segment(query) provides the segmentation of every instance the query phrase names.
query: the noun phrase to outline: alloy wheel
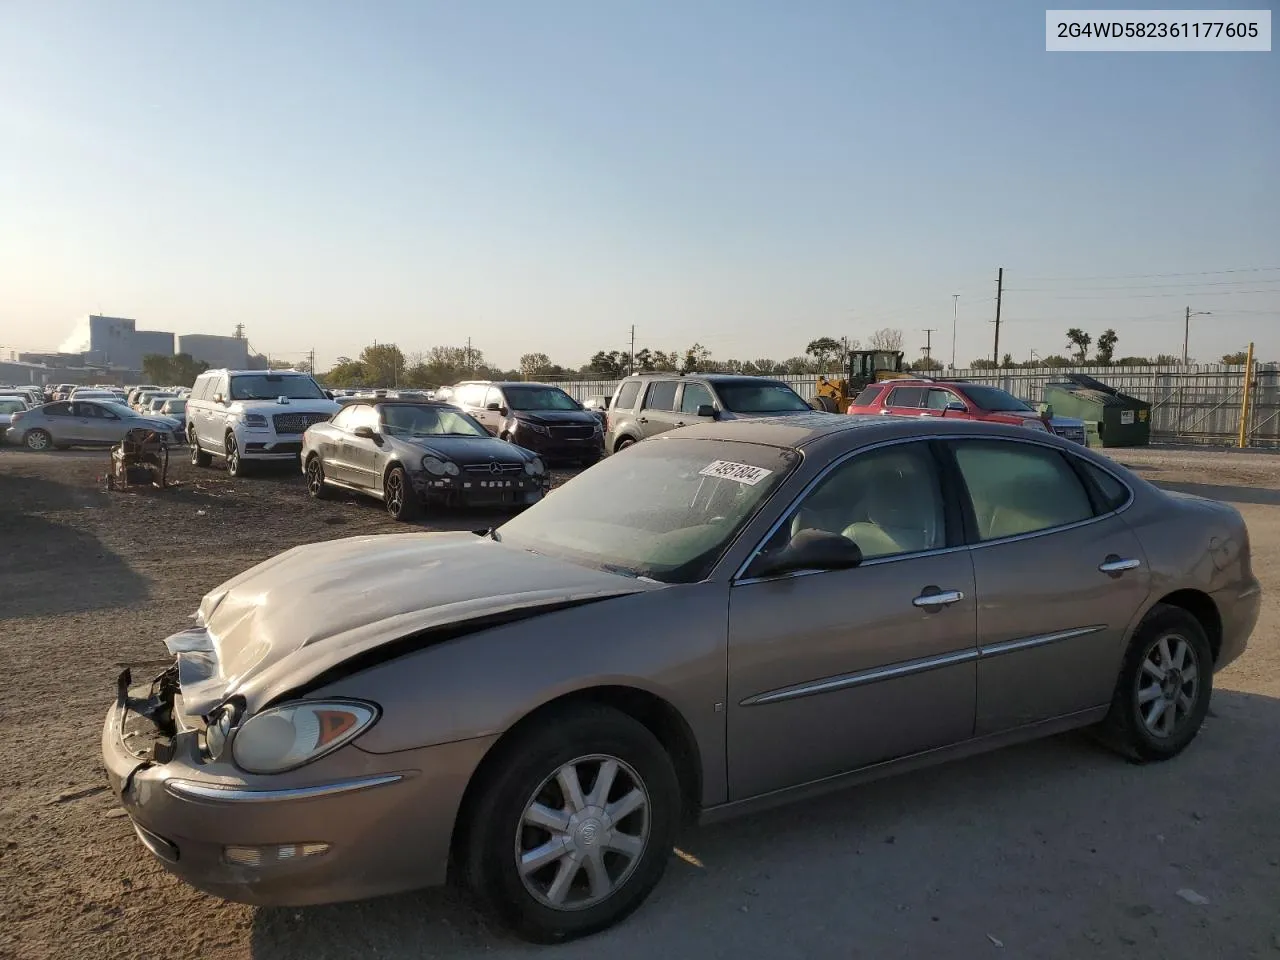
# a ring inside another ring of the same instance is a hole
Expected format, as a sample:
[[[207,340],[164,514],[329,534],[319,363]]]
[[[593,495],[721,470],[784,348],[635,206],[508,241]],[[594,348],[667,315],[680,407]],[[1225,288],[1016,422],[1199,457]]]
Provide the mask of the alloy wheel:
[[[324,483],[324,475],[318,457],[314,457],[307,463],[307,480],[308,490],[311,496],[318,498],[323,491]]]
[[[576,758],[560,767],[539,786],[526,804],[516,832],[514,853],[518,873],[525,888],[539,903],[557,910],[581,910],[598,904],[620,889],[632,875],[646,848],[650,832],[650,797],[644,782],[632,767],[612,755],[593,755]]]
[[[405,493],[401,475],[394,470],[388,477],[386,483],[385,495],[387,510],[394,517],[398,517],[403,510]]]
[[[1145,728],[1153,737],[1164,739],[1173,736],[1187,720],[1196,704],[1200,681],[1198,656],[1194,647],[1186,638],[1175,634],[1164,634],[1147,649],[1141,664],[1136,695],[1137,708]]]
[[[26,435],[26,445],[30,450],[37,451],[42,451],[48,448],[50,441],[50,437],[44,430],[33,430]]]

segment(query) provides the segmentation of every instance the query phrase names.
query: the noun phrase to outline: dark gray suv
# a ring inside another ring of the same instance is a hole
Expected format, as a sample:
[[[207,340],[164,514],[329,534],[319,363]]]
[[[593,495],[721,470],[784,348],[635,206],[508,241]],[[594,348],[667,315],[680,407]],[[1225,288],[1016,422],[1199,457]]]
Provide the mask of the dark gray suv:
[[[672,373],[653,373],[628,377],[620,382],[609,405],[605,445],[607,453],[614,453],[638,441],[670,429],[702,422],[797,413],[813,413],[807,403],[786,383],[770,378],[722,374],[681,375]]]

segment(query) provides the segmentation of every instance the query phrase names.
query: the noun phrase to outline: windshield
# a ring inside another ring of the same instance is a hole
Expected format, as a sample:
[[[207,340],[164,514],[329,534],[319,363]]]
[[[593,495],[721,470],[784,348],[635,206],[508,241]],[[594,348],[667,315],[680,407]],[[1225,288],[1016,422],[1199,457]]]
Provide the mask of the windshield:
[[[23,411],[27,408],[25,402],[19,399],[14,398],[0,397],[0,414],[11,414],[15,412]]]
[[[620,454],[606,458],[497,530],[500,541],[572,562],[670,583],[694,582],[706,578],[730,542],[800,460],[795,450],[760,445],[712,440],[661,439],[640,443]]]
[[[1034,412],[1030,406],[1002,389],[988,386],[965,385],[964,392],[969,399],[982,410],[992,412],[1008,411],[1029,412]]]
[[[430,405],[390,404],[379,407],[385,431],[388,435],[402,437],[459,436],[489,437],[488,432],[474,420],[460,411]]]
[[[306,376],[288,375],[257,374],[235,376],[231,378],[231,400],[274,400],[282,396],[291,399],[325,399],[325,394],[311,378]]]
[[[528,411],[545,410],[576,410],[581,409],[576,401],[561,389],[547,387],[529,387],[519,386],[503,388],[509,407],[514,410]]]
[[[187,401],[184,399],[173,399],[165,402],[161,408],[163,412],[181,412],[185,411]]]
[[[749,381],[716,383],[715,387],[724,407],[730,411],[741,413],[759,413],[809,410],[808,404],[786,384],[776,381],[763,381],[758,383]]]

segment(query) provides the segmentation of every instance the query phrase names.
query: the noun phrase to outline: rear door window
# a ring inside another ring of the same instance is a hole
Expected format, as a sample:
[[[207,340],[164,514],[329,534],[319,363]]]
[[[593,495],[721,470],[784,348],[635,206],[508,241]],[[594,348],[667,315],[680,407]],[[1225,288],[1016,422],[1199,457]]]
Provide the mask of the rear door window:
[[[674,411],[676,392],[679,382],[673,381],[655,381],[650,386],[644,404],[645,409],[660,411]]]
[[[971,501],[979,539],[984,541],[1029,534],[1093,518],[1094,511],[1084,484],[1063,455],[1057,450],[1033,444],[1002,440],[966,440],[954,442],[952,448]]]
[[[67,402],[59,402],[46,405],[42,408],[42,414],[46,416],[61,417],[71,416],[71,404]]]

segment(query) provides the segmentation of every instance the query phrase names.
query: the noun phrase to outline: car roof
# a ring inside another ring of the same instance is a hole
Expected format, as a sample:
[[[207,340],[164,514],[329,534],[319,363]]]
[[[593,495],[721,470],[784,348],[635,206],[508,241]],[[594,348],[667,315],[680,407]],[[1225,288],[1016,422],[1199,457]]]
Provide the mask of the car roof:
[[[877,415],[843,415],[815,411],[813,412],[706,422],[665,432],[652,439],[675,438],[724,440],[798,449],[833,438],[843,438],[857,446],[893,439],[908,439],[915,436],[971,435],[976,433],[1027,439],[1032,437],[1040,442],[1058,440],[1053,434],[1038,431],[1033,433],[1021,427],[963,419],[904,417]]]
[[[785,382],[781,377],[766,375],[736,374],[728,373],[699,373],[683,374],[672,372],[653,371],[628,376],[622,380],[640,380],[653,379],[676,380],[703,380],[713,382]]]

